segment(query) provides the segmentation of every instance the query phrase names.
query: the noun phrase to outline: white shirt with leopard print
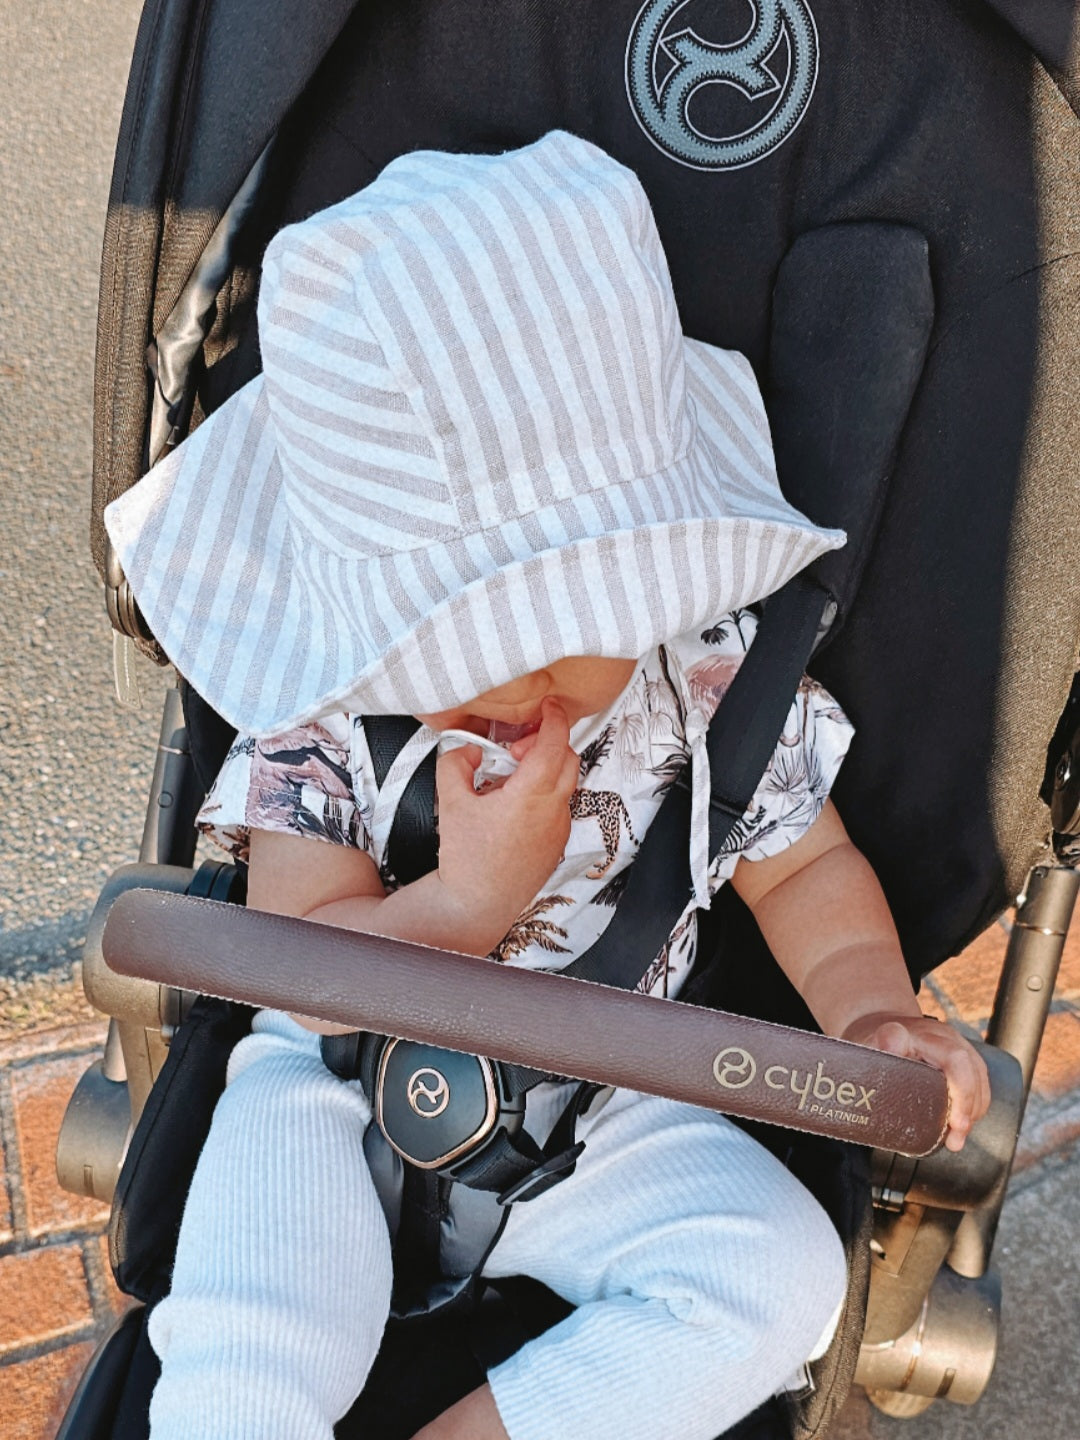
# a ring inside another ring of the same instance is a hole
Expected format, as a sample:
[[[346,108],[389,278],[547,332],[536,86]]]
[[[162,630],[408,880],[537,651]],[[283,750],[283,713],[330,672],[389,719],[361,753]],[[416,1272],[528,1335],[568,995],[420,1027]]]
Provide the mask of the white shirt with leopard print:
[[[667,791],[690,753],[690,737],[707,726],[749,646],[757,624],[751,611],[729,613],[705,631],[680,636],[644,656],[625,690],[607,712],[584,719],[571,731],[571,743],[582,759],[579,786],[572,803],[571,835],[562,860],[546,884],[492,953],[492,959],[533,969],[558,970],[589,948],[607,926],[638,848]],[[239,738],[232,747],[199,816],[200,829],[238,858],[245,858],[251,828],[287,832],[362,849],[375,857],[388,890],[397,887],[383,860],[397,799],[435,738],[423,725],[391,768],[380,793],[360,716],[341,713],[270,739]],[[853,729],[839,706],[819,684],[804,677],[768,767],[749,807],[707,869],[710,896],[730,877],[739,858],[760,859],[783,850],[805,833],[820,812],[851,740]],[[692,899],[639,986],[645,992],[674,999],[693,964],[696,946],[696,905]]]

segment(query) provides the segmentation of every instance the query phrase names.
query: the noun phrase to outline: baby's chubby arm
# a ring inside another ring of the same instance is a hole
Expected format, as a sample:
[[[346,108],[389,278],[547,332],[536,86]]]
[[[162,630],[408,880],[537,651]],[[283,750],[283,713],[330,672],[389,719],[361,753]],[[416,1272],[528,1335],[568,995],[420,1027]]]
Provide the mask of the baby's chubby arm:
[[[851,842],[834,806],[829,801],[810,830],[786,851],[761,861],[740,861],[730,883],[752,911],[773,954],[799,992],[825,1034],[928,1062],[946,1074],[950,1099],[949,1129],[944,1144],[959,1151],[972,1125],[985,1113],[991,1098],[985,1064],[973,1047],[953,1029],[921,1013],[904,963],[896,930],[879,882],[866,859]]]
[[[362,851],[326,844],[293,834],[252,831],[248,904],[254,908],[476,955],[488,955],[545,883],[560,860],[570,832],[569,800],[578,778],[578,757],[570,747],[567,716],[557,701],[543,701],[540,730],[509,747],[520,764],[501,787],[479,795],[472,786],[481,751],[466,746],[439,757],[436,770],[440,836],[438,869],[387,895],[371,857]],[[303,1021],[328,1033],[343,1028]]]

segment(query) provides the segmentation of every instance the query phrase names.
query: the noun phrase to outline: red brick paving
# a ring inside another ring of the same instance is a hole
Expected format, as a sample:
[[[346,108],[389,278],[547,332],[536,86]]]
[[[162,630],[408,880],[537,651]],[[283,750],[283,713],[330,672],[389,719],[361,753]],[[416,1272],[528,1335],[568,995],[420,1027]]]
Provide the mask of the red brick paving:
[[[989,1015],[1009,937],[999,923],[980,935],[963,953],[932,972],[933,988],[945,994],[953,1009],[953,1016],[971,1025],[984,1024]]]
[[[44,1355],[0,1368],[0,1414],[5,1440],[52,1440],[58,1428],[68,1401],[93,1351],[93,1345],[83,1341]]]
[[[935,970],[919,996],[926,1012],[959,1020],[983,1032],[990,1015],[999,973],[1009,939],[1005,926],[996,923],[961,954]],[[1057,1098],[1080,1086],[1080,904],[1067,941],[1052,1012],[1049,1017],[1033,1079],[1033,1094],[1048,1099]]]
[[[14,1225],[7,1182],[6,1177],[0,1183],[0,1246],[7,1244],[14,1239]],[[3,1156],[2,1143],[0,1145],[0,1160]]]
[[[118,1317],[132,1304],[131,1300],[118,1289],[113,1280],[108,1251],[108,1238],[103,1233],[97,1241],[96,1256],[105,1295],[105,1300],[113,1317]]]
[[[1073,925],[1067,938],[1058,979],[1058,993],[1067,998],[1080,1001],[1080,927]]]
[[[3,1281],[4,1303],[0,1311],[0,1355],[84,1330],[93,1322],[83,1252],[79,1245],[69,1244],[10,1254],[0,1264]]]
[[[923,1012],[943,1021],[950,1019],[948,1011],[934,990],[924,984],[918,996],[919,1004]]]
[[[0,1196],[0,1434],[7,1440],[53,1440],[69,1398],[98,1340],[128,1303],[112,1282],[103,1235],[108,1209],[100,1203],[69,1195],[58,1187],[55,1175],[55,1149],[61,1118],[76,1081],[99,1055],[105,1022],[28,1034],[0,1045],[0,1154],[4,1162]]]
[[[4,1160],[0,1197],[0,1430],[4,1440],[53,1440],[68,1399],[96,1341],[128,1303],[112,1284],[103,1234],[106,1214],[104,1206],[63,1193],[55,1182],[55,1141],[64,1108],[77,1079],[99,1054],[104,1024],[33,1033],[0,1045],[0,1158]],[[1077,1090],[1077,1104],[1054,1108],[1028,1132],[1017,1161],[1021,1169],[1080,1136],[1080,914],[1071,932],[1034,1083],[1035,1094],[1051,1102]],[[920,998],[926,1010],[982,1030],[989,1015],[1008,935],[1000,924],[981,936],[968,950],[935,971]]]
[[[58,1187],[55,1170],[56,1143],[63,1112],[76,1084],[91,1062],[85,1054],[45,1057],[11,1070],[11,1085],[14,1117],[27,1218],[26,1233],[32,1237],[83,1226],[104,1224],[108,1217],[108,1207],[97,1201],[75,1196]]]

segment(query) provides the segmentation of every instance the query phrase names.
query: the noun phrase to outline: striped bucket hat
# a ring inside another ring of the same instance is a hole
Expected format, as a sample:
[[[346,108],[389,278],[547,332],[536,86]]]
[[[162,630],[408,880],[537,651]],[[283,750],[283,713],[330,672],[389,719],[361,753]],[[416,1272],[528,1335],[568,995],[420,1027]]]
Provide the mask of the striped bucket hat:
[[[633,174],[591,144],[558,131],[523,149],[493,157],[421,152],[398,158],[359,194],[277,234],[266,251],[257,317],[264,370],[105,512],[106,526],[143,613],[170,659],[211,705],[243,732],[267,735],[330,712],[427,713],[446,709],[566,655],[638,658],[657,644],[768,594],[844,535],[815,528],[780,495],[760,393],[745,358],[683,337],[664,255],[645,194]]]

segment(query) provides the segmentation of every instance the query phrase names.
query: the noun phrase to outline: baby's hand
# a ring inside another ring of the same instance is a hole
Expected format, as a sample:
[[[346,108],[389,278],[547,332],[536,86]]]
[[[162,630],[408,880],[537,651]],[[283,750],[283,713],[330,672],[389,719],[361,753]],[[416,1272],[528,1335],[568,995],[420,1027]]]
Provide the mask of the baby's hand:
[[[949,1150],[960,1151],[972,1126],[985,1114],[990,1102],[990,1085],[985,1063],[973,1046],[950,1026],[925,1015],[917,1017],[879,1012],[861,1017],[846,1028],[841,1038],[901,1056],[925,1061],[946,1074],[949,1097],[949,1122],[944,1144]]]
[[[506,920],[497,941],[551,876],[563,853],[570,833],[569,801],[578,779],[578,757],[569,744],[569,726],[565,711],[557,701],[542,701],[540,730],[509,747],[519,765],[501,786],[477,794],[472,781],[482,753],[477,747],[464,746],[440,756],[437,767],[440,842],[439,875],[452,897],[463,906]]]

